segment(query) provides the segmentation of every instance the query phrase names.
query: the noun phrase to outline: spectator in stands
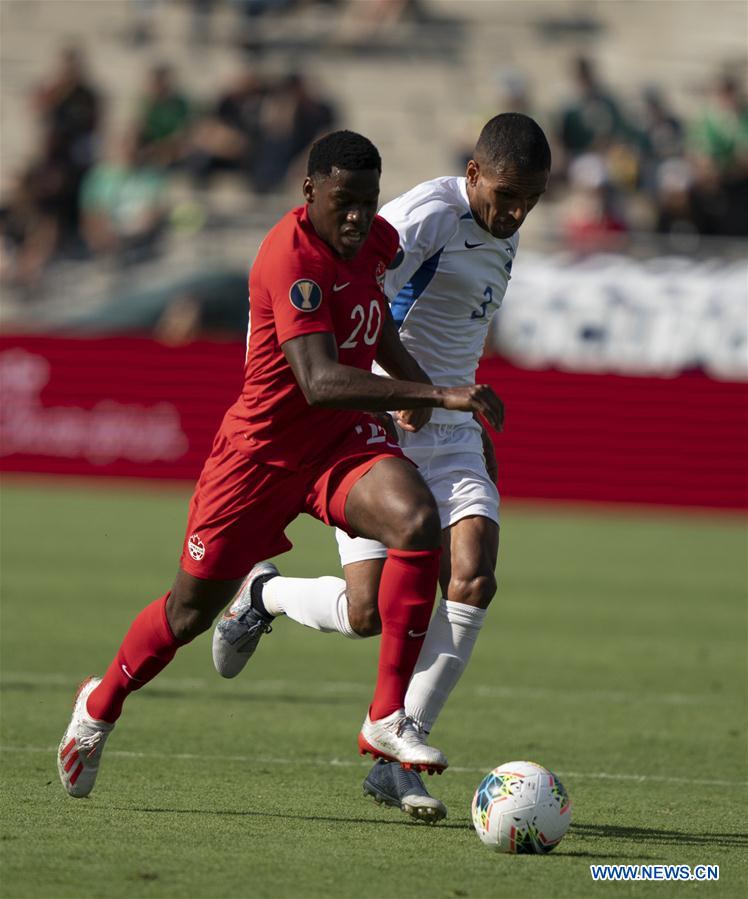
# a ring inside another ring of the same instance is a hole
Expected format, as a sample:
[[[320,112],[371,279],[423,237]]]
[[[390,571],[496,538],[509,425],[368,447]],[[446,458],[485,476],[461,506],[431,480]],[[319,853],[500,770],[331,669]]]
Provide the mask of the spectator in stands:
[[[136,133],[129,133],[116,140],[110,159],[100,163],[91,170],[83,183],[81,200],[83,231],[90,250],[96,255],[104,254],[113,256],[123,263],[136,262],[153,255],[163,234],[166,218],[165,177],[161,170],[142,163]]]
[[[144,94],[141,100],[137,124],[139,144],[143,157],[154,164],[165,167],[173,165],[183,157],[185,151],[190,120],[190,105],[185,95],[175,86],[171,69],[164,64],[154,65],[149,72]]]
[[[99,156],[99,131],[102,115],[102,104],[98,90],[92,85],[86,73],[82,52],[76,47],[66,47],[61,52],[57,69],[50,78],[34,92],[34,105],[42,127],[42,152],[35,164],[48,176],[43,192],[46,198],[54,195],[54,204],[65,225],[74,231],[78,228],[78,209],[77,202],[80,184],[85,174]]]
[[[730,174],[736,167],[741,168],[748,164],[748,103],[737,79],[729,75],[718,77],[714,90],[712,100],[696,121],[692,130],[692,140],[694,151],[709,159],[719,172]]]
[[[96,158],[98,148],[98,130],[101,118],[101,102],[99,93],[92,85],[87,77],[81,49],[70,46],[61,51],[56,72],[35,91],[34,100],[37,113],[47,136],[52,135],[71,161],[82,170],[90,166]]]
[[[672,248],[686,252],[693,251],[698,245],[700,233],[713,233],[713,228],[706,216],[706,210],[701,208],[694,190],[694,175],[692,167],[686,159],[674,157],[662,162],[657,170],[656,192],[655,199],[657,209],[655,229],[658,233],[670,235]]]
[[[0,277],[3,284],[16,287],[29,288],[37,282],[54,253],[58,242],[58,232],[53,217],[44,213],[38,201],[35,188],[37,183],[32,167],[6,184],[0,211]]]
[[[642,93],[643,109],[641,124],[641,185],[650,195],[655,193],[660,189],[659,168],[668,161],[682,157],[684,150],[685,129],[679,118],[670,107],[659,87],[650,84]]]
[[[575,98],[562,110],[559,128],[559,139],[569,162],[577,156],[587,152],[605,152],[615,143],[627,136],[627,126],[618,101],[599,81],[593,63],[587,57],[578,57],[573,64]]]
[[[611,181],[605,159],[601,155],[589,153],[581,155],[572,162],[569,171],[569,179],[572,190],[567,200],[563,221],[565,239],[571,248],[580,252],[603,252],[621,248],[625,234],[628,229],[621,207],[621,196]]]
[[[43,275],[49,263],[61,252],[77,256],[81,254],[79,231],[79,193],[82,175],[81,170],[71,162],[68,143],[59,132],[50,129],[44,137],[44,145],[38,155],[12,180],[2,202],[2,224],[0,228],[4,249],[3,282],[25,288],[33,287]]]
[[[717,233],[733,236],[748,236],[748,101],[737,79],[729,74],[717,78],[712,100],[692,127],[691,136],[692,159],[696,174],[696,192],[717,211],[718,216]]]
[[[212,111],[195,123],[186,164],[197,180],[204,182],[216,171],[225,170],[239,172],[249,176],[253,168],[260,136],[260,109],[267,88],[251,69],[242,69],[225,92],[219,97]]]
[[[291,165],[303,155],[314,139],[334,126],[336,116],[332,104],[314,93],[302,75],[295,73],[288,76],[273,90],[266,95],[261,108],[259,140],[253,175],[254,188],[259,192],[270,192],[282,184]]]

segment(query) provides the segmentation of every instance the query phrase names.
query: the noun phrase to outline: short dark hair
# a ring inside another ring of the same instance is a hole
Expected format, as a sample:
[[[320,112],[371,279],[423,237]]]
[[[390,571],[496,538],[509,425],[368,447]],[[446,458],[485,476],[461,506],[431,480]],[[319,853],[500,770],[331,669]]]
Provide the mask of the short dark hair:
[[[551,151],[545,135],[541,127],[530,117],[521,113],[510,112],[497,115],[488,121],[480,133],[474,152],[476,160],[499,170],[512,169],[524,169],[532,172],[551,171]]]
[[[328,134],[318,139],[312,146],[309,153],[307,171],[307,176],[322,175],[329,175],[334,167],[348,171],[356,171],[375,169],[381,174],[381,157],[375,145],[367,138],[357,133],[347,130],[339,130]]]

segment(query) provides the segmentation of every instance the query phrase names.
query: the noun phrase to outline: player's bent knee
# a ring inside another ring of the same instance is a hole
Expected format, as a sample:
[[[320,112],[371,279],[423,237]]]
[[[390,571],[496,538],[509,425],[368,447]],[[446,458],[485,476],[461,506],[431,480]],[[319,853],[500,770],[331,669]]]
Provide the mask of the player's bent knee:
[[[441,525],[438,513],[435,505],[424,504],[409,510],[397,523],[393,523],[390,547],[398,549],[413,550],[425,550],[439,548],[441,540]]]
[[[375,604],[373,607],[361,608],[349,608],[348,614],[349,618],[349,623],[352,629],[358,636],[363,638],[375,636],[381,634],[381,621],[378,610]]]
[[[449,600],[484,609],[488,607],[497,590],[497,583],[493,573],[487,573],[464,579],[452,577],[449,584],[448,595]]]

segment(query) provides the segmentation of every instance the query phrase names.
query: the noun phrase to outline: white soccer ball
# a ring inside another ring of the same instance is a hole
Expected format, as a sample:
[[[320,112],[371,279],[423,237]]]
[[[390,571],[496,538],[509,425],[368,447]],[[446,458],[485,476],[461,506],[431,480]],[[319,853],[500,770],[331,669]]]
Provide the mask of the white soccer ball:
[[[496,851],[520,854],[542,854],[550,852],[561,840],[568,830],[571,818],[571,804],[566,790],[555,775],[540,765],[526,761],[515,761],[498,766],[483,778],[474,795],[472,803],[472,818],[475,829],[483,843]]]

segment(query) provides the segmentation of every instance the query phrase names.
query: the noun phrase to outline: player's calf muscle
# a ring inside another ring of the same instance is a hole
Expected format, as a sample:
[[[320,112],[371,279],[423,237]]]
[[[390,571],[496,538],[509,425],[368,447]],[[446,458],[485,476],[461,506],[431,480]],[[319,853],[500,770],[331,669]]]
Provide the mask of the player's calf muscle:
[[[349,624],[356,634],[361,637],[378,636],[381,632],[381,620],[378,608],[379,583],[384,562],[384,559],[372,559],[348,564],[344,567]]]
[[[493,572],[482,572],[470,577],[458,577],[453,575],[450,579],[447,598],[451,601],[486,609],[497,591],[497,583]]]

